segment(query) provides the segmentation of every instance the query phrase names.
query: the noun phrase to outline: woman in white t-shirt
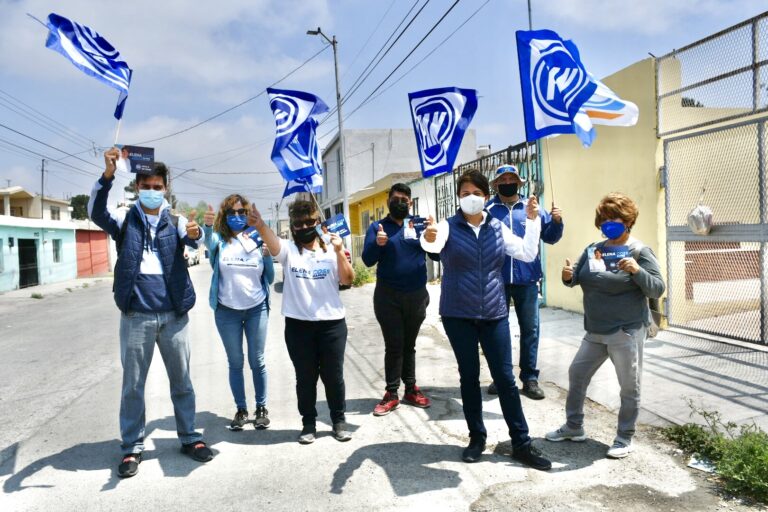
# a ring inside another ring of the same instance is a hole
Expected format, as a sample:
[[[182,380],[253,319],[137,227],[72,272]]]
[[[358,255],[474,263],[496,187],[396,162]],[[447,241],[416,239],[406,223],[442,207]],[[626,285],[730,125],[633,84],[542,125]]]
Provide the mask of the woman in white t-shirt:
[[[319,223],[319,212],[312,201],[298,200],[289,206],[289,217],[293,241],[279,239],[265,223],[256,208],[250,210],[249,224],[257,228],[272,255],[282,264],[284,277],[282,300],[282,312],[285,317],[285,337],[287,348],[295,369],[298,408],[302,418],[303,428],[299,438],[300,444],[311,444],[316,436],[316,398],[318,376],[323,381],[333,426],[333,437],[339,441],[347,441],[352,438],[345,421],[345,388],[343,374],[343,365],[347,334],[344,306],[339,295],[339,285],[350,285],[354,279],[354,271],[344,252],[343,242],[337,234],[330,234],[330,250],[319,236],[316,227]]]
[[[243,340],[243,334],[247,341],[249,365],[251,369],[256,398],[254,425],[257,429],[267,428],[270,422],[266,406],[267,392],[267,374],[264,357],[269,307],[269,285],[275,280],[272,257],[264,257],[260,241],[254,229],[247,229],[248,199],[238,194],[232,194],[224,199],[216,216],[210,204],[204,218],[203,232],[213,271],[209,302],[214,311],[216,325],[227,355],[229,367],[229,381],[237,411],[230,425],[230,430],[241,430],[249,420],[245,394]]]

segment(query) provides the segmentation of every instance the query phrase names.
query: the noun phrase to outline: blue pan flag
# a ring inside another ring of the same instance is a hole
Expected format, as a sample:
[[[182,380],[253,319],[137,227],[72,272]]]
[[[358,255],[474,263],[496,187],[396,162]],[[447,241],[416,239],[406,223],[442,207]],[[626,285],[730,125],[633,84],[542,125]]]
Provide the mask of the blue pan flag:
[[[457,156],[465,133],[477,109],[477,91],[472,89],[462,89],[454,87],[446,87],[409,93],[410,108],[423,176],[427,177],[452,171]]]
[[[588,116],[582,107],[591,99],[597,88],[597,84],[592,79],[581,62],[577,47],[569,40],[564,40],[555,32],[550,30],[516,31],[524,116],[527,141],[533,141],[549,135],[575,133],[580,139],[584,146],[589,147],[594,139],[595,131]]]
[[[300,91],[284,90],[268,88],[270,104],[276,123],[276,135],[271,157],[278,170],[289,185],[299,179],[322,173],[322,168],[319,157],[319,151],[316,139],[316,129],[318,122],[314,117],[328,111],[327,105],[318,97],[312,94]]]
[[[316,193],[322,192],[323,184],[323,179],[321,174],[316,174],[303,178],[298,178],[294,180],[289,180],[287,183],[282,197],[286,197],[295,193],[307,192]]]
[[[49,29],[49,34],[45,46],[62,54],[83,72],[120,91],[118,102],[114,115],[116,119],[121,119],[127,97],[132,75],[132,71],[124,61],[120,60],[120,53],[105,39],[92,29],[69,20],[57,14],[50,13],[46,24]]]

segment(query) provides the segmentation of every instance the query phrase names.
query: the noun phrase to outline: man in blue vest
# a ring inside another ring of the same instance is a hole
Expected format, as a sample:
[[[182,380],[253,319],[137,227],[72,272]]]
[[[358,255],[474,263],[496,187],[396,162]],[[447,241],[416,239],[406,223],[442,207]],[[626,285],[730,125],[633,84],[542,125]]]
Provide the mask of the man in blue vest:
[[[107,207],[108,195],[113,183],[119,151],[113,148],[105,152],[105,171],[94,186],[88,206],[89,217],[116,241],[119,255],[114,270],[114,299],[121,312],[120,331],[120,347],[123,376],[120,412],[121,447],[123,454],[118,470],[118,477],[131,477],[137,473],[144,448],[145,422],[144,387],[156,343],[163,359],[170,383],[178,436],[182,444],[181,451],[201,463],[213,459],[213,453],[202,440],[202,435],[195,431],[195,394],[190,378],[189,365],[188,312],[195,304],[195,294],[184,257],[184,244],[197,248],[196,242],[203,234],[195,221],[171,215],[169,203],[164,198],[167,190],[168,170],[164,164],[156,163],[151,174],[136,174],[137,203],[127,211],[111,210]]]
[[[531,399],[540,400],[546,398],[538,383],[539,371],[537,367],[537,359],[540,329],[539,320],[539,294],[538,283],[542,276],[541,260],[538,254],[535,260],[528,263],[507,257],[504,266],[504,275],[507,306],[513,301],[520,332],[520,354],[519,358],[520,376],[523,385],[521,393]],[[521,177],[517,168],[512,165],[503,165],[497,168],[493,185],[497,193],[486,206],[486,210],[493,216],[511,228],[515,235],[523,237],[525,233],[525,224],[527,199],[519,195],[519,190],[525,182]],[[541,240],[549,244],[554,244],[559,241],[563,233],[562,211],[554,205],[550,214],[542,208],[538,209],[541,220]],[[495,382],[488,387],[489,394],[497,394]]]

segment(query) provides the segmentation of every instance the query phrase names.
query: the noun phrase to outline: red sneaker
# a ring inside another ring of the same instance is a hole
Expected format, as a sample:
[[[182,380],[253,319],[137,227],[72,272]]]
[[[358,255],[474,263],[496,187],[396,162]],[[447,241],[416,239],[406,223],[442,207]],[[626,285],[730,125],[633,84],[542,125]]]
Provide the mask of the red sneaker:
[[[374,416],[383,416],[388,414],[399,407],[400,402],[396,395],[391,393],[387,391],[382,399],[375,407],[373,413]]]
[[[424,395],[418,386],[414,386],[412,390],[407,390],[402,401],[406,404],[417,407],[422,408],[426,408],[430,407],[431,403],[430,399]]]

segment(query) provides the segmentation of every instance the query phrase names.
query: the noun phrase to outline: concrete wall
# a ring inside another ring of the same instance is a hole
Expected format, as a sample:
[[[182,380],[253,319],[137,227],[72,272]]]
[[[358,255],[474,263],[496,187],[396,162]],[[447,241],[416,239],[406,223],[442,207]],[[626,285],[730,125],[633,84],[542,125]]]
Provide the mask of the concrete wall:
[[[665,266],[664,242],[666,238],[664,224],[664,195],[658,184],[658,164],[657,157],[659,143],[656,137],[655,78],[653,59],[649,58],[634,64],[604,79],[604,83],[612,89],[622,98],[637,104],[640,112],[638,123],[632,128],[597,126],[597,136],[592,148],[584,149],[575,136],[566,135],[542,141],[543,160],[547,184],[542,203],[550,209],[553,190],[557,204],[563,211],[565,226],[564,236],[559,243],[553,246],[545,244],[545,263],[547,304],[575,311],[582,311],[582,297],[580,289],[569,289],[561,284],[560,273],[566,257],[575,262],[588,244],[601,239],[601,234],[594,224],[595,207],[603,196],[614,191],[626,194],[638,203],[640,214],[632,234],[650,247],[660,257],[663,270]]]
[[[70,222],[56,221],[46,221],[42,222],[38,219],[28,219],[4,216],[0,216],[0,243],[2,255],[2,272],[0,272],[0,292],[17,289],[19,285],[19,272],[18,239],[37,239],[38,280],[41,285],[77,278],[77,258],[74,226]],[[53,245],[54,238],[62,241],[61,262],[54,262]],[[9,247],[9,237],[14,238],[14,248]]]

